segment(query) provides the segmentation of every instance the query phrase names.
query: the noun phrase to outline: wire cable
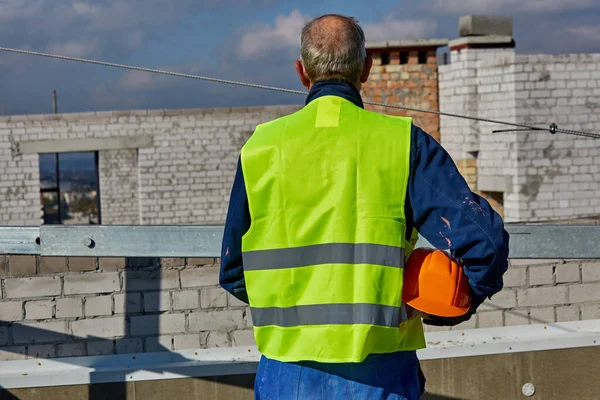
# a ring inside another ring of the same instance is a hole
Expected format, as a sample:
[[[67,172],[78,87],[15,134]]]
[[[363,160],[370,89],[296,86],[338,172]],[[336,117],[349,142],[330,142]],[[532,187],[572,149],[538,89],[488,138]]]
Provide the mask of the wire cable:
[[[138,71],[174,76],[205,81],[273,91],[302,95],[306,96],[307,92],[303,91],[258,84],[203,76],[128,65],[74,57],[60,55],[27,50],[17,49],[4,47],[0,47],[0,51],[16,53],[91,64]],[[591,138],[600,139],[600,134],[559,128],[555,123],[550,124],[548,128],[537,127],[525,124],[521,124],[465,115],[411,107],[385,103],[365,101],[365,104],[381,107],[398,109],[406,111],[444,116],[494,124],[516,127],[523,129],[495,131],[492,132],[527,131],[546,131],[553,134],[558,133],[580,136]]]

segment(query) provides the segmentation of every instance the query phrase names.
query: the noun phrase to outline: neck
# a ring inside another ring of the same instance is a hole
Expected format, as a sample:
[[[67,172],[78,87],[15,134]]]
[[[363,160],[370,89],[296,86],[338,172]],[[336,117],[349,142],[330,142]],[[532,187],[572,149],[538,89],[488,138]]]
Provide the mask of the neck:
[[[307,96],[305,104],[307,104],[316,99],[323,96],[330,95],[342,97],[359,107],[364,108],[360,93],[354,85],[346,81],[335,79],[330,80],[318,81],[311,85],[311,89]]]
[[[308,88],[307,88],[309,92],[312,90],[314,85],[320,82],[329,81],[337,81],[341,83],[345,83],[352,86],[354,88],[359,92],[361,91],[362,86],[360,83],[356,84],[346,80],[338,78],[332,78],[334,79],[330,79],[313,82],[311,81],[309,84]]]

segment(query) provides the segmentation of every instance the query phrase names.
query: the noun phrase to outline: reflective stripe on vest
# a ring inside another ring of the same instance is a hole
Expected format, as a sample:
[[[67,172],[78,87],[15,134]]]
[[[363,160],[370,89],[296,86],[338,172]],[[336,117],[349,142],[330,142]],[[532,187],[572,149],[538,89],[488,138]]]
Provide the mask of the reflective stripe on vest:
[[[274,325],[284,327],[320,325],[368,324],[389,327],[396,327],[409,319],[405,307],[397,307],[372,304],[317,304],[291,307],[287,308],[251,308],[253,323],[255,327]]]
[[[406,239],[405,204],[410,162],[411,119],[372,113],[336,96],[325,96],[312,101],[300,111],[259,126],[241,150],[241,160],[252,225],[242,240],[244,272],[256,342],[260,352],[269,358],[289,362],[307,360],[322,362],[360,362],[370,354],[415,350],[425,346],[422,323],[401,301],[404,259],[413,248]]]
[[[253,251],[244,252],[244,269],[250,271],[274,269],[295,268],[307,266],[327,264],[368,264],[400,268],[404,266],[404,248],[398,247],[370,244],[330,243],[324,244],[290,248]]]

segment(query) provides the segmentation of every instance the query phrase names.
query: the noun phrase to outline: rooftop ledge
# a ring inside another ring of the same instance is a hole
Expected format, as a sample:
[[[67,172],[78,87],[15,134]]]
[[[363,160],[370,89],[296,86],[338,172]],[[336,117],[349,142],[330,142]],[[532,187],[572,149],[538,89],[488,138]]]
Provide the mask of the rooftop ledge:
[[[0,386],[5,389],[73,385],[96,383],[142,381],[172,379],[191,377],[207,377],[255,373],[260,356],[255,346],[243,346],[232,348],[217,348],[190,350],[172,352],[48,359],[35,359],[19,361],[0,361]],[[451,331],[426,333],[427,348],[418,351],[419,359],[424,360],[491,355],[600,346],[600,320],[588,320],[572,322]]]
[[[448,45],[449,41],[448,39],[443,39],[439,38],[437,39],[429,39],[407,40],[374,41],[367,41],[366,46],[367,49],[379,49],[402,48],[422,48],[443,47]]]
[[[459,38],[451,41],[447,44],[452,48],[455,47],[473,45],[498,45],[505,44],[510,47],[513,43],[513,36],[487,35],[484,36],[471,36]]]

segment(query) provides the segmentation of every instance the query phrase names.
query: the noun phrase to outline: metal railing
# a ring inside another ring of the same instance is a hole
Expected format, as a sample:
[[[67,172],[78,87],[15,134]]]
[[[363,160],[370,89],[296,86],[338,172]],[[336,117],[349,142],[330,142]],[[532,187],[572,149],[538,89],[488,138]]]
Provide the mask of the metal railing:
[[[39,227],[0,227],[0,254],[12,254],[52,256],[132,257],[220,257],[220,251],[223,228],[219,226],[119,226],[115,225],[95,226],[64,226],[51,225]],[[600,258],[600,226],[590,225],[519,225],[506,225],[507,230],[510,235],[510,258],[519,259],[591,259]],[[427,244],[425,239],[421,238],[418,246]]]

